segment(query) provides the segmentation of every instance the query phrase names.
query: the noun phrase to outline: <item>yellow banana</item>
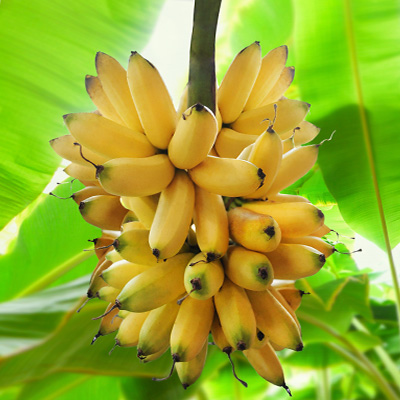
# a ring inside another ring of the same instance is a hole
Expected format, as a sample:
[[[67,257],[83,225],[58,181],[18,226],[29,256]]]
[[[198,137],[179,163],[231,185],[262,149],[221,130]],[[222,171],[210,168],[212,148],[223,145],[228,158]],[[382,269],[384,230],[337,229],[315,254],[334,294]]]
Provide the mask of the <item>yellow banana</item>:
[[[175,300],[151,311],[148,316],[140,331],[139,340],[137,347],[137,355],[142,361],[147,360],[149,356],[163,351],[164,352],[169,348],[171,331],[176,319],[180,307]]]
[[[88,162],[82,158],[79,146],[75,145],[77,141],[72,135],[66,135],[53,139],[49,142],[53,149],[57,154],[65,159],[81,165],[87,166]],[[109,158],[103,156],[82,146],[82,152],[86,158],[90,160],[96,164],[100,164],[108,160]]]
[[[217,121],[211,110],[201,104],[197,103],[185,111],[180,118],[175,131],[168,145],[168,154],[171,161],[177,168],[184,169],[190,169],[201,163],[206,157],[213,146],[218,133]]]
[[[87,75],[86,74],[85,81],[86,90],[90,97],[93,102],[99,111],[101,115],[119,124],[124,125],[124,122],[119,115],[115,108],[110,101],[105,92],[99,78],[95,76]]]
[[[254,143],[257,139],[259,135],[250,135],[237,132],[232,129],[225,127],[219,132],[217,139],[215,143],[215,148],[219,156],[225,158],[237,158],[244,148]]]
[[[105,258],[113,263],[115,263],[119,261],[124,260],[120,254],[120,253],[116,252],[118,251],[114,248],[106,254]],[[116,240],[114,239],[111,244]]]
[[[280,100],[293,81],[295,71],[294,67],[285,67],[282,71],[278,79],[275,84],[271,89],[266,96],[262,101],[259,106],[263,106]]]
[[[221,196],[216,194],[211,193],[195,185],[195,203],[193,219],[196,229],[196,236],[198,245],[200,249],[206,256],[208,261],[212,261],[223,256],[227,250],[229,242],[229,230],[228,219],[223,200]]]
[[[156,353],[151,354],[149,355],[145,358],[141,360],[140,361],[145,364],[146,363],[153,361],[161,357],[166,351],[169,347],[169,344],[168,347]]]
[[[221,288],[224,280],[224,270],[220,261],[218,260],[207,262],[206,257],[201,253],[199,253],[191,259],[185,269],[184,276],[184,283],[186,291],[191,297],[201,300],[205,300],[214,296],[217,291]]]
[[[101,300],[105,301],[109,303],[114,303],[121,290],[110,286],[104,286],[99,289],[96,293],[96,297],[97,297]]]
[[[271,216],[258,213],[243,207],[238,207],[231,209],[228,213],[230,236],[234,241],[251,250],[266,252],[272,251],[279,245],[281,238],[281,230],[279,225]]]
[[[215,294],[214,299],[215,308],[218,314],[221,325],[226,338],[233,349],[242,351],[251,347],[255,339],[256,333],[256,320],[251,305],[244,289],[235,284],[226,277],[224,283],[220,291]]]
[[[127,347],[132,347],[138,345],[139,336],[141,328],[149,314],[149,312],[142,312],[138,313],[134,312],[130,312],[122,321],[119,328],[118,332],[115,338],[116,346]]]
[[[294,287],[285,287],[279,288],[278,286],[277,290],[284,298],[291,308],[295,311],[300,307],[302,298],[304,294],[307,294],[305,292]]]
[[[205,160],[193,169],[189,170],[189,174],[192,180],[200,187],[210,192],[229,197],[240,197],[252,193],[263,184],[265,175],[263,171],[247,161],[236,159],[213,157],[215,156],[208,156]]]
[[[129,230],[142,229],[146,229],[146,227],[139,221],[132,220],[128,219],[131,217],[127,216],[124,219],[121,230],[122,230],[122,234],[123,233]],[[128,220],[127,221],[127,222],[124,221]]]
[[[129,281],[152,266],[147,265],[137,264],[125,260],[121,260],[116,262],[104,271],[102,272],[101,276],[107,284],[115,288],[122,290]]]
[[[331,229],[327,226],[324,224],[322,226],[315,231],[311,233],[312,236],[321,237],[322,237],[332,232],[332,229]]]
[[[231,126],[236,131],[248,134],[256,135],[261,133],[268,129],[270,122],[274,120],[276,113],[276,120],[274,124],[273,129],[279,134],[292,130],[302,121],[309,111],[310,104],[301,101],[288,99],[283,99],[271,104],[270,104],[243,112],[240,116]],[[277,105],[277,110],[275,113],[275,108]]]
[[[256,320],[257,326],[271,341],[285,347],[298,351],[302,350],[303,346],[302,342],[300,329],[295,320],[282,304],[274,297],[268,289],[263,291],[252,291],[248,290],[247,294],[252,306]]]
[[[251,349],[259,349],[261,348],[269,342],[268,338],[263,332],[258,329],[257,330],[256,339],[253,344]]]
[[[200,352],[194,358],[189,361],[185,362],[178,362],[176,365],[176,371],[184,389],[186,389],[196,381],[200,376],[202,372],[205,362],[207,354],[208,344],[207,340],[206,340]]]
[[[279,78],[285,66],[287,60],[288,52],[287,46],[281,46],[272,50],[262,59],[259,73],[256,80],[246,104],[243,110],[250,110],[259,107],[262,101],[275,85]]]
[[[97,186],[98,184],[96,177],[96,168],[89,164],[83,165],[72,162],[72,163],[67,166],[64,170],[65,173],[74,178],[80,180],[83,184],[87,183],[91,186]]]
[[[97,176],[102,186],[107,192],[120,196],[146,196],[155,194],[160,192],[167,187],[174,177],[175,169],[166,154],[158,154],[144,158],[118,158],[108,161],[104,164],[97,167]]]
[[[298,195],[282,194],[279,193],[275,195],[268,197],[268,202],[273,203],[286,203],[303,202],[310,203],[310,201],[304,197]]]
[[[123,227],[123,230],[126,228],[123,226],[131,223],[134,223],[138,225],[132,225],[132,227],[135,227],[141,229],[146,229],[143,225],[138,219],[138,218],[134,212],[130,210],[128,210],[124,217],[122,223]]]
[[[200,352],[208,338],[214,315],[214,308],[212,299],[202,300],[197,300],[189,296],[180,306],[171,334],[170,342],[172,358],[176,362],[186,362],[195,358]]]
[[[111,310],[112,307],[114,303],[112,301],[107,307],[105,311],[105,315],[101,320],[98,332],[97,332],[92,341],[91,344],[95,344],[94,343],[100,336],[104,336],[114,332],[118,329],[122,321],[123,320],[119,318],[115,318],[118,313],[119,309],[115,309]],[[110,313],[106,312],[110,311]]]
[[[89,198],[90,197],[100,195],[108,195],[108,193],[98,186],[88,186],[74,193],[71,197],[78,205],[83,201]],[[103,244],[100,246],[104,246]]]
[[[156,147],[160,149],[167,149],[170,140],[175,130],[176,120],[176,112],[172,100],[164,83],[157,69],[137,52],[132,52],[129,62],[127,77],[129,86],[141,123],[150,142]]]
[[[237,159],[239,159],[243,160],[248,161],[250,155],[254,147],[254,143],[250,145],[243,149],[241,153],[237,156]]]
[[[300,331],[301,331],[301,327],[297,317],[293,309],[279,291],[274,288],[275,287],[271,287],[267,290],[269,290],[271,294],[275,297],[275,299],[279,301],[289,313],[292,317],[296,323]]]
[[[118,233],[114,232],[107,231],[103,231],[101,237],[93,239],[92,241],[94,245],[94,247],[95,253],[98,259],[104,261],[104,258],[108,252],[112,251],[111,245],[109,248],[108,246],[113,244],[113,243],[118,236]]]
[[[324,254],[326,258],[333,254],[335,251],[335,247],[332,245],[326,242],[322,239],[318,237],[314,236],[306,236],[302,237],[298,237],[290,238],[288,237],[282,238],[282,243],[293,244],[300,244],[309,246],[319,251]]]
[[[232,62],[225,75],[218,90],[218,105],[224,123],[230,123],[236,120],[242,111],[248,99],[255,82],[261,66],[261,50],[259,42],[254,43],[240,51]]]
[[[243,288],[256,291],[261,290],[266,290],[270,285],[274,277],[271,263],[265,255],[257,252],[251,251],[239,246],[231,246],[223,260],[226,274],[230,279],[230,280]]]
[[[293,135],[288,138],[283,140],[282,139],[283,150],[283,154],[285,154],[289,151],[295,148],[294,137],[294,135]]]
[[[79,210],[82,216],[85,220],[87,222],[102,229],[117,230],[121,229],[122,222],[128,211],[121,205],[118,197],[109,195],[96,195],[83,200],[79,205]]]
[[[146,229],[150,229],[153,222],[157,206],[157,199],[153,196],[134,197],[122,196],[120,199],[122,205],[126,208],[132,211],[136,214],[138,218],[144,225]]]
[[[266,343],[262,348],[258,349],[250,349],[245,351],[244,353],[249,362],[258,374],[263,378],[269,382],[275,385],[283,387],[288,393],[291,396],[290,390],[286,384],[284,379],[284,375],[282,367],[278,358],[273,348],[270,343]]]
[[[313,275],[321,269],[325,262],[325,258],[324,254],[313,248],[305,245],[297,244],[281,244],[273,251],[268,253],[267,255],[273,266],[275,279],[287,279],[294,280],[299,279]]]
[[[183,277],[185,268],[190,259],[193,257],[193,253],[181,253],[143,272],[127,283],[116,300],[116,304],[119,308],[134,312],[140,312],[149,311],[159,307],[175,299],[181,294],[185,292],[185,288],[183,282]]]
[[[269,188],[268,195],[273,196],[279,192],[292,184],[302,177],[313,167],[317,160],[319,145],[311,145],[307,146],[304,146],[293,149],[288,152],[283,156],[280,168],[271,187]]]
[[[68,129],[77,142],[107,159],[126,157],[146,157],[154,155],[156,150],[143,133],[129,129],[130,128],[118,124],[100,115],[93,113],[71,113],[63,116]],[[86,153],[82,150],[83,156],[93,162]]]
[[[270,216],[276,221],[280,228],[283,237],[298,237],[305,236],[310,234],[324,224],[324,215],[321,210],[310,203],[301,202],[285,203],[271,203],[263,201],[256,201],[254,202],[243,203],[242,207],[248,210],[268,216]]]
[[[146,265],[155,265],[157,262],[148,243],[149,231],[145,229],[133,229],[135,230],[130,230],[123,233],[114,241],[113,245],[117,252],[126,260],[134,263]]]
[[[247,198],[265,198],[267,193],[273,182],[277,174],[281,164],[283,149],[282,141],[279,136],[274,130],[270,128],[257,138],[247,160],[263,170],[266,174],[263,186],[247,196]]]
[[[100,80],[104,92],[123,121],[126,126],[135,131],[142,132],[143,128],[140,122],[129,88],[127,78],[127,74],[124,68],[113,58],[99,51],[96,56],[96,66],[98,77]]]
[[[298,147],[313,140],[320,132],[320,128],[319,128],[307,121],[301,121],[295,129],[295,134],[294,138],[295,146]],[[293,130],[281,134],[281,139],[283,140],[293,135]]]
[[[163,259],[171,257],[177,254],[185,242],[191,223],[193,214],[195,197],[194,186],[192,182],[185,171],[181,170],[177,170],[174,178],[168,187],[162,191],[152,225],[150,230],[149,243],[154,255],[159,259]]]

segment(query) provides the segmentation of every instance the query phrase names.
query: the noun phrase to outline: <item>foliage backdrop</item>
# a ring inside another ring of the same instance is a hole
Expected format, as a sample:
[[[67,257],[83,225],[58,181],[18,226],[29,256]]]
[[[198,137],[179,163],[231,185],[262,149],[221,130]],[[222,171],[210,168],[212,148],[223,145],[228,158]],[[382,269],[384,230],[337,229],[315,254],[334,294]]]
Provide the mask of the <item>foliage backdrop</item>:
[[[233,378],[226,358],[216,350],[211,350],[201,381],[184,393],[175,378],[157,385],[147,377],[164,375],[170,364],[169,356],[148,365],[139,365],[134,350],[118,349],[110,358],[107,353],[114,339],[106,336],[93,347],[87,346],[98,327],[90,318],[102,311],[102,305],[94,302],[77,315],[73,311],[87,286],[87,276],[96,261],[82,250],[100,231],[82,222],[74,204],[41,194],[61,160],[49,149],[48,140],[66,133],[61,118],[64,113],[94,109],[84,89],[84,75],[94,73],[94,55],[100,50],[112,55],[125,65],[130,51],[144,49],[165,0],[125,0],[43,1],[3,0],[0,5],[0,123],[2,134],[0,170],[1,227],[18,214],[19,233],[0,260],[0,375],[1,399],[79,399],[101,397],[113,399],[152,396],[158,399],[183,398],[193,395],[211,399],[260,398],[268,391],[268,398],[280,399],[282,394],[259,379],[238,353],[234,358],[241,376],[250,384],[245,391]],[[343,233],[359,232],[389,253],[400,240],[400,171],[398,164],[400,90],[400,4],[394,0],[300,1],[230,0],[223,2],[219,35],[217,43],[219,76],[223,75],[234,54],[255,40],[260,40],[264,53],[276,46],[287,43],[290,53],[289,63],[297,68],[294,88],[288,97],[298,97],[312,104],[309,120],[322,128],[319,141],[337,130],[334,140],[322,145],[318,167],[291,188],[291,192],[300,193],[319,205],[330,204],[324,209],[331,226]],[[376,284],[373,268],[361,272],[349,257],[334,254],[319,275],[300,281],[299,286],[310,292],[299,311],[306,347],[302,353],[283,353],[285,371],[296,399],[364,399],[399,398],[399,370],[400,348],[394,298],[396,287]],[[71,193],[67,184],[56,190],[61,196]]]

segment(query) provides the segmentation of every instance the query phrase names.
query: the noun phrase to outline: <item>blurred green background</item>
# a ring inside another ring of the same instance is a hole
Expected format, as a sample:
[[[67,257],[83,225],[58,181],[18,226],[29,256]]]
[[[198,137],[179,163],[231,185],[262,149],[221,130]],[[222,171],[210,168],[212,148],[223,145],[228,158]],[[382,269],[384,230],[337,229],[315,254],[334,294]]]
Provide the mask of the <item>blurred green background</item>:
[[[90,319],[103,311],[104,303],[93,301],[79,314],[73,312],[87,288],[88,275],[97,263],[93,254],[81,250],[90,246],[87,240],[99,236],[99,230],[83,222],[73,200],[60,201],[46,194],[63,175],[59,175],[48,185],[61,161],[48,144],[48,140],[66,134],[61,115],[72,112],[94,110],[84,86],[85,74],[95,74],[94,57],[98,50],[117,58],[125,67],[131,50],[139,51],[160,69],[175,101],[186,83],[193,0],[30,0],[3,0],[0,5],[0,108],[1,153],[0,162],[0,302],[0,399],[139,399],[149,397],[159,399],[283,399],[287,393],[261,380],[239,353],[233,356],[239,376],[250,384],[246,390],[233,378],[227,357],[211,347],[202,378],[185,392],[175,375],[166,382],[153,382],[148,377],[164,375],[170,366],[170,357],[166,355],[153,363],[142,365],[136,360],[135,349],[118,349],[109,357],[114,338],[105,336],[93,346],[88,346],[99,325]],[[294,399],[400,399],[400,345],[398,320],[399,288],[394,265],[400,252],[393,251],[400,240],[400,3],[396,0],[279,0],[223,0],[217,39],[217,71],[220,80],[236,53],[257,39],[264,53],[285,43],[289,48],[289,65],[295,65],[296,77],[287,97],[299,98],[312,104],[308,119],[322,129],[316,143],[336,132],[334,139],[321,147],[318,166],[287,191],[307,197],[323,209],[328,225],[341,234],[342,249],[354,249],[361,243],[364,255],[332,255],[323,270],[315,276],[298,282],[298,286],[310,292],[299,310],[305,348],[301,353],[279,352]],[[58,185],[57,194],[71,194],[70,185]],[[356,243],[345,237],[356,235]]]

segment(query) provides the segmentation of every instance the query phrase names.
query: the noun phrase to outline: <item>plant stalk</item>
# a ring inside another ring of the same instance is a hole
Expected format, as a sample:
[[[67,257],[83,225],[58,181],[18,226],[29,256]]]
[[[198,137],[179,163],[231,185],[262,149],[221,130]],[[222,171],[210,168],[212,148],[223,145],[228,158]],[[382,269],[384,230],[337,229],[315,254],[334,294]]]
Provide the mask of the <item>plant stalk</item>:
[[[209,108],[215,115],[216,107],[216,95],[215,54],[215,38],[219,13],[222,0],[195,0],[193,26],[190,51],[189,80],[188,85],[188,106],[199,103]]]

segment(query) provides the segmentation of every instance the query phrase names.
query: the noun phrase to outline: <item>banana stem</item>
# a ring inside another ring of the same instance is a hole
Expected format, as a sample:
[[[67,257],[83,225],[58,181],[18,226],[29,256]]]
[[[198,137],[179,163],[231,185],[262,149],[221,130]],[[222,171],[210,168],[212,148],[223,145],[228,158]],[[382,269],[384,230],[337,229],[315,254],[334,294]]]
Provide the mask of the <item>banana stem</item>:
[[[217,26],[219,12],[222,0],[195,0],[193,26],[190,53],[189,78],[188,89],[188,106],[199,103],[208,107],[215,115],[216,107],[216,101],[215,96],[216,88],[215,65],[215,37]]]

